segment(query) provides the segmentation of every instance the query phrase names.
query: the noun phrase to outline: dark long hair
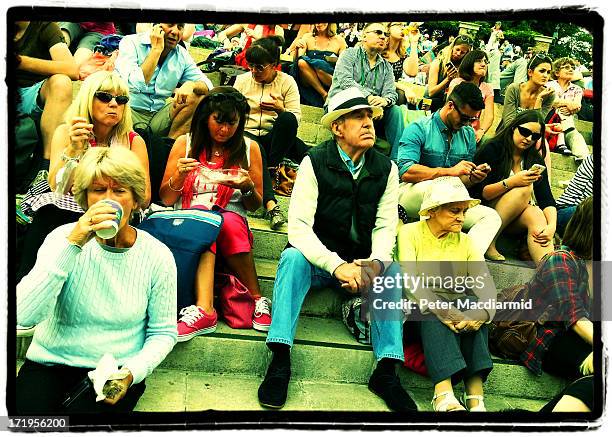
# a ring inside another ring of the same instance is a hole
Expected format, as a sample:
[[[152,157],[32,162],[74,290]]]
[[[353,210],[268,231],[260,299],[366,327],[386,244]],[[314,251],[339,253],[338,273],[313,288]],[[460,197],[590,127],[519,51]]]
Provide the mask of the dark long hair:
[[[245,57],[247,62],[251,64],[261,64],[259,65],[272,64],[275,66],[279,64],[282,47],[284,40],[281,36],[271,35],[257,40],[246,50]]]
[[[208,126],[208,120],[214,113],[218,113],[218,122],[232,122],[237,115],[239,119],[238,127],[235,133],[224,146],[228,153],[225,164],[228,167],[238,165],[247,168],[246,146],[243,135],[247,116],[250,109],[246,99],[239,91],[230,86],[220,86],[212,89],[199,103],[193,115],[190,132],[191,136],[191,148],[189,156],[198,160],[202,151],[206,151],[207,160],[210,159],[212,151],[212,140]]]
[[[500,148],[498,151],[502,158],[500,165],[500,170],[502,175],[509,174],[513,164],[513,154],[514,144],[513,135],[516,127],[529,122],[535,122],[539,123],[541,127],[540,132],[542,140],[544,142],[545,123],[539,110],[526,110],[518,114],[515,119],[507,125],[492,138],[487,142],[496,143]],[[523,152],[523,169],[529,169],[534,163],[544,165],[544,157],[546,153],[546,148],[542,146],[542,154],[535,148],[535,144]],[[478,157],[485,147],[480,147],[476,153],[475,161],[478,161]]]
[[[566,227],[563,237],[563,244],[575,251],[578,256],[583,259],[591,260],[593,255],[593,197],[591,196],[582,201],[577,207]]]
[[[459,76],[463,79],[467,81],[472,81],[474,77],[474,64],[484,58],[488,63],[488,57],[485,51],[479,50],[472,50],[463,57],[458,70]],[[484,81],[486,77],[480,78],[480,82]]]

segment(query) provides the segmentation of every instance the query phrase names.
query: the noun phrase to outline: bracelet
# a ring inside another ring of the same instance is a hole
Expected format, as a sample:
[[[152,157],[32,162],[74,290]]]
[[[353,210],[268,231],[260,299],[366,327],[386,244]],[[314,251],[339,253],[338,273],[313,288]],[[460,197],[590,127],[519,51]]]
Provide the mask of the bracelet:
[[[506,179],[502,180],[501,182],[503,186],[506,190],[510,189],[510,188],[507,184]]]
[[[168,181],[168,186],[172,191],[177,192],[182,192],[184,187],[184,183],[183,185],[180,189],[176,189],[172,187],[172,176],[171,176]]]
[[[385,271],[385,265],[381,260],[377,259],[373,259],[372,261],[376,261],[378,262],[380,266],[380,270],[379,275],[383,275]]]
[[[79,162],[82,155],[78,157],[70,157],[66,155],[66,149],[68,148],[64,148],[60,157],[60,159],[64,162],[68,162],[70,161],[78,163]]]

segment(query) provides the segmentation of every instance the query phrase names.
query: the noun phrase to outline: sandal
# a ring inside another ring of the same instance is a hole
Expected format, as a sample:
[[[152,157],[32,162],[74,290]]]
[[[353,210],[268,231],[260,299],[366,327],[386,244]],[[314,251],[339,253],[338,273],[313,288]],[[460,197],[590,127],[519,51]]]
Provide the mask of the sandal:
[[[466,411],[462,404],[457,400],[453,392],[454,391],[446,391],[439,394],[435,394],[431,402],[433,408],[435,412],[445,412]],[[436,399],[443,396],[446,398],[436,405]],[[458,406],[458,408],[449,409],[450,406]]]
[[[484,399],[483,395],[467,395],[464,391],[463,396],[463,402],[468,411],[473,412],[485,412],[487,411],[484,403]],[[474,407],[470,408],[469,409],[467,400],[474,400],[474,399],[478,400],[478,404]]]

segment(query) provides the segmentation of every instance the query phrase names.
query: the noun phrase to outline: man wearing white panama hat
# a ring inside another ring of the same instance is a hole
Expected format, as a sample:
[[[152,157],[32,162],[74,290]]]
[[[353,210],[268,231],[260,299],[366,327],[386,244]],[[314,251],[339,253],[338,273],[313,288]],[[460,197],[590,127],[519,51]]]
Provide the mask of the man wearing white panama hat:
[[[290,350],[294,339],[301,306],[310,288],[333,287],[356,293],[367,291],[375,276],[382,275],[391,276],[400,271],[394,266],[385,269],[385,262],[392,261],[397,225],[398,174],[396,165],[391,160],[373,149],[375,138],[373,119],[382,115],[382,109],[370,104],[358,88],[349,88],[339,92],[330,99],[327,111],[321,121],[335,137],[310,150],[300,165],[289,207],[288,237],[290,246],[283,251],[274,284],[272,322],[266,341],[274,356],[258,392],[260,405],[270,408],[282,408],[285,404],[290,376]],[[385,401],[390,409],[397,411],[416,411],[416,405],[401,385],[394,366],[403,360],[401,309],[387,310],[383,316],[371,316],[372,347],[378,364],[370,379],[368,387]],[[396,302],[401,299],[402,289],[397,287],[389,290],[386,299]]]

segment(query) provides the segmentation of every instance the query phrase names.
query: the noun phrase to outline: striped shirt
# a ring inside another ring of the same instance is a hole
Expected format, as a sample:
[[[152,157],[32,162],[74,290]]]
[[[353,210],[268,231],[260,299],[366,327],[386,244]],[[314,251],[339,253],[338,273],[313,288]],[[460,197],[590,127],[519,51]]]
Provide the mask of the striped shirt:
[[[563,193],[556,202],[558,208],[564,208],[577,205],[583,200],[593,194],[593,179],[594,175],[593,160],[593,155],[589,154],[584,160],[577,170],[576,173]]]

